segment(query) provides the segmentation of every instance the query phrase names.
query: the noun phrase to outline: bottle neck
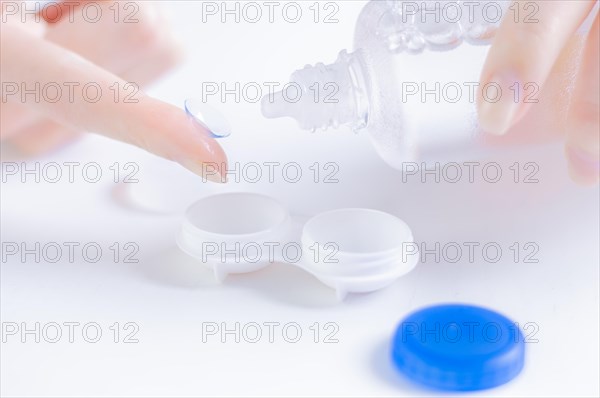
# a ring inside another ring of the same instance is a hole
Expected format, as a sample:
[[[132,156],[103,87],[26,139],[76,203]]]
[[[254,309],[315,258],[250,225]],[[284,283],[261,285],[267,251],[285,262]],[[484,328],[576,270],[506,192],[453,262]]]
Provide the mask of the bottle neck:
[[[297,121],[302,129],[311,130],[334,128],[344,125],[356,130],[363,128],[367,125],[369,109],[369,93],[366,75],[361,51],[348,54],[345,50],[339,53],[338,59],[332,64],[327,65],[320,63],[313,66],[308,65],[304,68],[293,73],[289,83],[285,85],[283,90],[267,96],[262,99],[262,113],[266,118],[291,117]]]

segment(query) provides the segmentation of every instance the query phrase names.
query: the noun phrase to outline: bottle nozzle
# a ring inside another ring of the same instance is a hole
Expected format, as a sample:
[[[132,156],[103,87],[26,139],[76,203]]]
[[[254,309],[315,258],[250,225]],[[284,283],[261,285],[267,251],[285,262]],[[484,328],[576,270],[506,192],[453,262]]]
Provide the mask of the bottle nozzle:
[[[267,118],[291,117],[295,119],[303,129],[310,130],[348,124],[355,128],[364,127],[366,121],[368,108],[365,76],[358,52],[350,54],[343,50],[335,63],[328,65],[320,63],[313,66],[308,65],[304,68],[294,72],[290,79],[290,83],[286,84],[281,92],[270,93],[262,98],[261,105],[263,116]]]
[[[270,119],[278,118],[282,117],[291,116],[288,109],[290,104],[286,102],[281,91],[278,91],[264,96],[261,101],[261,110],[264,117]]]

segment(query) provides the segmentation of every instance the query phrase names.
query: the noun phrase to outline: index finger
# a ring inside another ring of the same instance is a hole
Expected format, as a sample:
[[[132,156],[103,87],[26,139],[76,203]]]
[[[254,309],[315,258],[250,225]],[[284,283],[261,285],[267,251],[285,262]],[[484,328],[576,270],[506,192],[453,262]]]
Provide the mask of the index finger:
[[[206,164],[210,164],[212,172],[216,167],[219,174],[225,175],[228,160],[221,146],[210,136],[210,132],[191,122],[183,111],[178,108],[138,92],[132,97],[135,87],[74,53],[42,39],[15,25],[1,25],[0,46],[0,76],[2,83],[2,100],[9,99],[8,89],[18,88],[25,103],[46,116],[76,129],[96,132],[127,143],[133,144],[162,157],[178,162],[197,174],[206,175]],[[61,95],[56,98],[40,98],[39,94],[27,94],[22,88],[29,90],[47,85],[59,87],[70,95]]]

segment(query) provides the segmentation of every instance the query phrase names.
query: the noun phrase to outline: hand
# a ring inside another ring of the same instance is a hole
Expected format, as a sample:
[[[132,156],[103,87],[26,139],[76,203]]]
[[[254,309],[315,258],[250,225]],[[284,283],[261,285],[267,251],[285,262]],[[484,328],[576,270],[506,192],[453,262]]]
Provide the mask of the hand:
[[[178,162],[195,173],[203,175],[206,163],[226,168],[227,159],[222,149],[209,133],[191,121],[181,109],[147,96],[136,89],[150,83],[177,63],[182,52],[169,34],[167,23],[152,2],[126,3],[134,4],[136,8],[120,9],[118,20],[115,11],[120,2],[94,2],[101,10],[101,18],[95,22],[80,11],[86,2],[76,2],[77,6],[63,10],[61,19],[46,23],[44,19],[13,8],[24,7],[25,2],[2,2],[0,74],[2,89],[0,137],[28,154],[36,154],[50,150],[72,140],[84,131],[91,131],[138,146],[157,155]],[[25,94],[25,90],[41,91],[41,99],[36,101],[36,94]],[[88,82],[93,84],[85,95],[82,89]],[[42,87],[50,87],[47,91],[36,88],[36,82]],[[57,90],[51,87],[60,87],[61,95],[56,97]],[[77,84],[70,95],[70,85]],[[22,19],[25,14],[28,20],[23,23]],[[59,19],[56,11],[53,18]]]
[[[566,50],[580,25],[589,14],[596,2],[591,0],[565,1],[527,1],[513,3],[497,33],[482,73],[482,85],[492,82],[498,83],[504,91],[517,83],[522,90],[525,84],[533,83],[546,92],[541,95],[551,99],[547,102],[562,103],[564,108],[568,105],[561,101],[568,95],[568,80],[559,82],[560,88],[556,90],[547,88],[557,82],[552,82],[551,72],[562,62],[560,58],[572,58],[572,52]],[[571,176],[575,181],[586,184],[597,184],[600,178],[600,139],[599,114],[600,110],[599,59],[600,44],[599,20],[597,15],[585,41],[583,52],[564,126],[566,137],[566,151]],[[497,102],[486,101],[480,96],[478,103],[478,111],[482,128],[487,132],[498,135],[504,134],[521,121],[534,116],[533,104],[515,100],[511,95],[505,95]],[[512,11],[515,7],[521,10],[519,18]],[[528,24],[524,19],[535,10]],[[544,117],[549,120],[554,118],[550,111]],[[541,113],[535,112],[535,116],[540,118]],[[524,4],[529,4],[527,13]],[[564,109],[555,109],[558,113]]]

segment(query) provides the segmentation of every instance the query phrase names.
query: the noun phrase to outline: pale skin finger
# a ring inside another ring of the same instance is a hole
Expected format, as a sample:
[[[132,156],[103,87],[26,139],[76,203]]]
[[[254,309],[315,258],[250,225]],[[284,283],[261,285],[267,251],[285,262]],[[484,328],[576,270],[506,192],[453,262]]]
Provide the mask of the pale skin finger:
[[[44,119],[30,125],[24,129],[18,134],[7,142],[19,151],[21,155],[28,156],[35,156],[56,150],[75,140],[79,137],[79,133],[49,119]]]
[[[42,15],[54,17],[53,21],[46,30],[45,39],[80,55],[101,67],[121,77],[125,80],[143,87],[177,64],[182,58],[181,46],[172,36],[166,26],[168,21],[158,13],[152,2],[136,3],[135,12],[135,22],[115,21],[111,7],[116,7],[112,2],[95,3],[106,17],[93,21],[84,18],[81,12],[69,12],[67,8],[61,12],[62,17],[59,21],[56,12],[49,12]],[[20,103],[1,101],[0,106],[2,113],[2,140],[26,130],[31,131],[31,127],[40,125],[45,119]],[[23,147],[27,140],[19,139],[19,147]],[[42,149],[37,143],[33,143],[33,148]],[[48,124],[52,124],[50,120],[45,120]],[[133,3],[127,3],[130,8]],[[49,9],[55,10],[56,6]],[[123,18],[128,15],[124,13]]]
[[[7,134],[3,134],[2,139],[11,144],[24,155],[29,156],[35,156],[58,149],[68,144],[73,142],[80,136],[82,132],[71,129],[60,124],[50,119],[44,118],[30,111],[28,112],[22,112],[28,119],[20,119],[25,122],[18,125],[12,124],[12,131]],[[120,75],[127,81],[134,81],[140,84],[142,88],[160,76],[176,64],[171,65],[163,63],[170,58],[168,57],[164,58],[160,61],[156,61],[163,52],[160,52],[147,59],[140,58],[139,68],[135,68]],[[28,111],[22,104],[12,103],[2,104],[3,106],[11,105],[9,112],[19,105]],[[3,121],[10,118],[3,117]]]
[[[567,122],[567,136],[566,152],[571,176],[576,181],[583,184],[597,184],[600,179],[600,75],[600,21],[597,16],[588,37]]]
[[[97,2],[97,6],[103,16],[97,21],[91,21],[85,18],[83,12],[73,12],[59,21],[48,26],[45,37],[46,39],[83,56],[97,65],[120,76],[122,72],[134,68],[139,62],[139,57],[149,53],[156,53],[156,49],[164,43],[168,43],[172,53],[165,51],[162,55],[166,57],[176,58],[180,52],[176,41],[171,37],[170,30],[166,28],[167,21],[160,14],[156,6],[150,2],[140,2],[135,4],[134,13],[132,17],[120,10],[119,18],[115,20],[114,11],[117,3],[111,2]]]
[[[107,19],[112,25],[108,26],[104,23],[93,23],[83,20],[81,13],[74,13],[72,20],[64,18],[48,27],[45,39],[77,53],[129,82],[135,82],[141,89],[153,81],[179,63],[182,58],[182,51],[180,46],[165,27],[168,22],[162,17],[153,16],[150,3],[141,3],[136,13],[137,23],[115,24],[112,18]],[[54,150],[74,141],[81,132],[65,127],[28,109],[23,104],[12,102],[2,103],[2,139],[8,139],[11,144],[23,154],[30,156],[35,156],[45,152]],[[98,3],[105,8],[113,3]],[[102,35],[102,40],[97,40],[98,35]],[[109,15],[110,10],[103,10]],[[128,40],[121,39],[124,35]],[[51,136],[45,137],[45,132]]]
[[[531,87],[523,93],[523,99],[533,103],[528,112],[509,129],[505,135],[500,136],[489,134],[482,135],[482,139],[494,146],[505,146],[546,144],[552,142],[564,141],[566,136],[565,127],[575,79],[585,44],[585,39],[583,35],[575,34],[563,50],[543,88]]]
[[[226,164],[226,155],[218,143],[209,136],[209,132],[192,123],[182,110],[139,93],[132,104],[123,99],[131,95],[131,88],[124,81],[81,57],[31,34],[16,26],[3,26],[1,38],[2,55],[0,62],[2,82],[18,82],[32,88],[39,82],[43,85],[50,82],[65,86],[65,83],[74,82],[83,85],[93,82],[94,101],[82,99],[74,102],[67,96],[61,96],[57,102],[46,101],[31,102],[33,108],[58,122],[76,129],[97,132],[122,141],[136,145],[158,155],[177,162],[199,174],[206,174],[206,164],[217,165],[218,171],[221,175],[225,174]],[[98,96],[98,92],[106,94]]]
[[[3,118],[3,131],[1,139],[10,143],[25,156],[36,156],[62,147],[76,140],[83,133],[64,126],[50,119],[41,116],[29,110],[23,104],[10,102],[8,103],[0,104],[4,116],[11,115]],[[164,63],[169,61],[169,56],[159,58],[163,52],[159,52],[146,59],[139,58],[139,67],[120,74],[126,81],[135,81],[142,88],[156,79],[177,64],[174,60],[172,64]],[[45,133],[52,137],[44,137]],[[5,120],[8,125],[4,128]],[[18,112],[21,116],[14,114]]]
[[[22,103],[5,101],[4,98],[0,102],[0,113],[2,114],[2,118],[0,118],[0,140],[5,140],[10,138],[26,127],[31,123],[40,118],[40,116],[35,114]]]
[[[497,33],[481,75],[482,86],[492,83],[500,85],[504,93],[498,102],[487,101],[481,94],[478,100],[478,109],[480,124],[484,131],[498,135],[506,133],[528,110],[531,105],[514,100],[514,96],[507,94],[516,88],[522,90],[526,84],[533,84],[542,88],[563,48],[593,7],[594,1],[583,0],[563,1],[528,1],[515,2],[512,7],[525,9],[525,3],[535,5],[536,13],[528,19],[522,11],[518,16],[508,13]]]

